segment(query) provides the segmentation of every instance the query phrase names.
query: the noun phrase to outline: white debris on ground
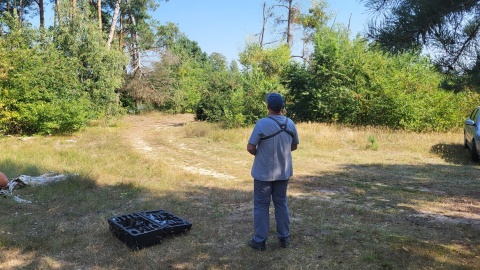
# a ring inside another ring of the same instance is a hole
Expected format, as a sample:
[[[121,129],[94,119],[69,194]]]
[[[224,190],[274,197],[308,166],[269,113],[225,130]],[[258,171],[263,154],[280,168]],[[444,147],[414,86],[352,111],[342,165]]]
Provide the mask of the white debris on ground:
[[[21,175],[16,178],[10,179],[5,189],[0,189],[0,196],[7,197],[12,197],[16,202],[21,203],[32,203],[30,201],[23,199],[18,196],[13,194],[13,189],[21,188],[27,186],[39,186],[57,182],[62,181],[73,175],[60,174],[53,172],[49,172],[39,176],[35,176]]]
[[[71,175],[57,174],[59,173],[50,172],[48,173],[34,177],[35,176],[22,175],[12,180],[13,182],[17,183],[17,185],[21,185],[23,186],[27,185],[32,186],[37,186],[44,185],[64,180],[70,176]]]

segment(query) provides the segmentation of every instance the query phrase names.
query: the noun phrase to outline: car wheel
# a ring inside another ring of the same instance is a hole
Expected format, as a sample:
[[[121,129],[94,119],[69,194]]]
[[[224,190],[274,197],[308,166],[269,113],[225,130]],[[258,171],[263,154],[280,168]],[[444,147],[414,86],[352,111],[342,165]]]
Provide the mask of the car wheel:
[[[468,148],[468,143],[466,138],[466,134],[464,131],[464,142],[463,146],[464,148]]]
[[[476,143],[474,139],[472,142],[471,156],[472,160],[472,161],[476,162],[479,160],[478,151],[477,153]]]

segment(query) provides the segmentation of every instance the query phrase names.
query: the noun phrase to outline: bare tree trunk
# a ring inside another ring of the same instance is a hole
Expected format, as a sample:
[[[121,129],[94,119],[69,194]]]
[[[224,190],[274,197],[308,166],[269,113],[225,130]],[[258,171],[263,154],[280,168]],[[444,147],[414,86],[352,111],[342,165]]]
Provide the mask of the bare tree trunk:
[[[135,76],[140,66],[140,52],[138,46],[138,34],[137,30],[134,30],[134,32],[129,33],[132,37],[132,41],[130,45],[130,48],[131,52],[130,52],[132,63],[132,67],[134,72],[134,76]],[[132,28],[135,29],[136,24],[136,20],[134,15],[132,14],[128,14],[131,23],[134,27]],[[127,4],[131,6],[131,1],[127,0]]]
[[[38,3],[39,9],[40,25],[40,29],[44,29],[45,27],[45,19],[44,14],[45,16],[44,6],[44,2],[43,0],[39,0]]]
[[[267,21],[266,8],[266,2],[263,2],[262,5],[263,14],[262,31],[261,29],[259,41],[260,47],[263,47],[263,45],[265,30]]]
[[[286,41],[289,46],[292,46],[293,40],[293,35],[292,33],[293,29],[292,29],[297,17],[299,12],[298,8],[293,4],[294,0],[277,0],[279,3],[278,7],[284,8],[288,10],[287,13],[287,18],[282,17],[278,17],[276,20],[277,25],[279,25],[285,23],[287,24],[286,31],[282,32],[284,37],[286,37]]]
[[[71,17],[72,22],[75,17],[76,12],[77,0],[72,0],[71,16]]]
[[[118,15],[120,10],[120,0],[117,0],[116,3],[114,12],[110,29],[110,31],[107,43],[109,48],[111,47],[111,43],[112,43],[115,31],[117,19],[118,19]]]
[[[44,28],[44,20],[45,22],[44,15],[44,1],[42,0],[35,0],[32,2],[35,2],[37,4],[39,13],[39,26],[42,31]]]
[[[124,18],[120,17],[120,21],[119,36],[119,47],[122,51],[124,49],[123,42],[123,19]]]
[[[133,39],[133,43],[131,44],[132,48],[132,65],[134,69],[134,73],[136,73],[137,69],[139,69],[140,65],[140,52],[137,45],[138,45],[138,33],[136,30],[133,34],[132,32]],[[132,23],[135,27],[136,24],[136,21],[134,16],[132,15],[131,14],[131,19]]]
[[[101,0],[97,0],[97,7],[98,17],[99,29],[102,30],[102,23],[101,8]]]
[[[291,44],[293,36],[291,33],[291,27],[292,21],[294,14],[292,7],[292,4],[293,0],[288,0],[288,5],[289,3],[288,9],[288,13],[287,30],[287,34],[286,32],[287,38],[287,45],[288,43],[291,47]]]
[[[19,3],[18,14],[18,19],[20,23],[20,25],[24,26],[23,25],[23,4],[22,0],[19,1],[20,5]]]
[[[259,43],[260,47],[263,47],[265,44],[265,40],[264,42],[266,27],[267,23],[269,19],[273,17],[272,9],[275,7],[271,6],[267,8],[266,2],[263,2],[262,5],[263,16],[262,27],[261,31],[259,35]]]
[[[59,0],[55,0],[55,9],[57,17],[58,24],[60,27],[61,23],[61,19],[60,8],[60,4]]]

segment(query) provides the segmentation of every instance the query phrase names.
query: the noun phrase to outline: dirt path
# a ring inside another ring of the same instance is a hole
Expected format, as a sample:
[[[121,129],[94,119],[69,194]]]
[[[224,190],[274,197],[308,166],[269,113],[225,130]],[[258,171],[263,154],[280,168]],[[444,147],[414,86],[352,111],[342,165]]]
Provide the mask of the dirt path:
[[[150,114],[144,115],[127,116],[124,121],[128,128],[124,134],[124,138],[137,150],[143,155],[150,159],[155,160],[161,159],[168,162],[173,166],[188,172],[203,175],[224,179],[236,179],[236,177],[224,172],[217,171],[214,164],[210,164],[209,159],[207,145],[189,144],[185,137],[183,128],[185,125],[194,123],[194,116],[191,114],[166,115],[162,114]]]

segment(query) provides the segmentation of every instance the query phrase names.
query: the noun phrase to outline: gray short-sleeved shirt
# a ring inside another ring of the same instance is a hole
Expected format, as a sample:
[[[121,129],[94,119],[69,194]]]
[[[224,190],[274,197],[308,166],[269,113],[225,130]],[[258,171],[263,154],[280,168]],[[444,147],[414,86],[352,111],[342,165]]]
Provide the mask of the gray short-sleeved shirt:
[[[292,137],[288,132],[281,132],[277,135],[271,138],[265,140],[261,140],[262,138],[273,134],[282,129],[275,121],[267,117],[259,120],[256,124],[249,139],[248,143],[257,146],[254,162],[252,167],[251,174],[254,179],[264,181],[287,180],[293,175],[293,171],[291,149],[291,144],[299,144],[298,134],[295,125],[292,120],[288,119],[287,125],[286,129],[292,132],[294,136]],[[287,118],[282,115],[270,115],[280,123],[284,124]]]

